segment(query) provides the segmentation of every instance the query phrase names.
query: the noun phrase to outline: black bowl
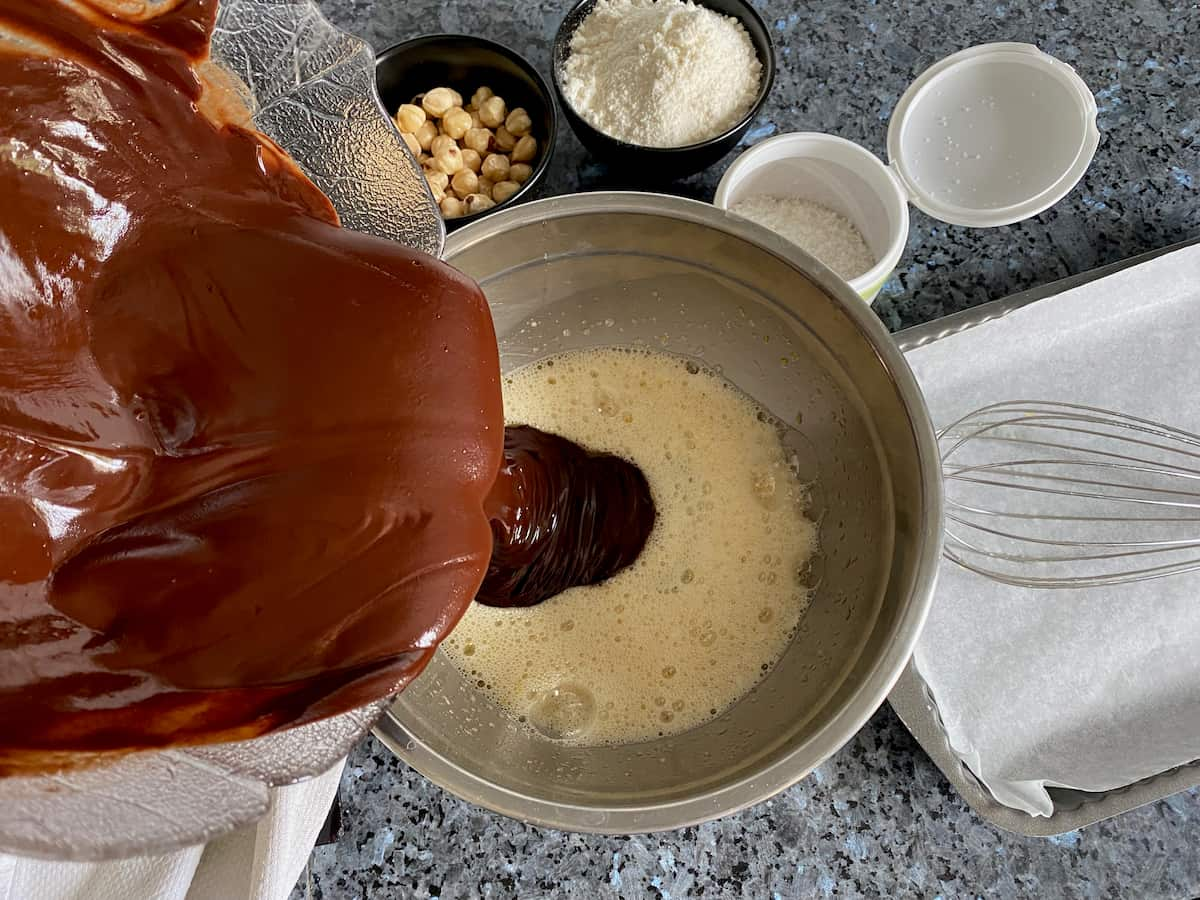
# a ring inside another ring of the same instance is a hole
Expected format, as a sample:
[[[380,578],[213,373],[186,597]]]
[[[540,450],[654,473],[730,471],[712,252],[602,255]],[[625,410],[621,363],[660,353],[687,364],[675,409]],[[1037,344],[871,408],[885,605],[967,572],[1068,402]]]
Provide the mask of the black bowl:
[[[598,158],[640,180],[673,180],[691,175],[713,164],[736,146],[764,105],[774,80],[776,68],[775,55],[768,28],[749,2],[738,0],[697,0],[698,4],[736,19],[743,25],[755,48],[762,68],[759,90],[750,108],[741,120],[725,132],[702,142],[680,147],[662,148],[631,144],[608,135],[589,124],[571,106],[564,94],[562,82],[562,67],[570,53],[570,42],[576,30],[590,13],[598,0],[579,0],[566,15],[554,38],[552,60],[554,87],[568,122],[580,141]]]
[[[505,100],[508,108],[525,107],[533,123],[533,135],[538,140],[539,152],[530,177],[511,198],[482,212],[445,221],[447,232],[517,202],[532,198],[547,169],[557,139],[557,117],[553,96],[544,79],[530,63],[510,48],[486,39],[468,35],[439,34],[420,37],[394,45],[380,52],[376,58],[376,77],[379,94],[389,114],[394,114],[399,105],[411,102],[415,96],[439,86],[453,87],[467,98],[481,85],[486,85]]]

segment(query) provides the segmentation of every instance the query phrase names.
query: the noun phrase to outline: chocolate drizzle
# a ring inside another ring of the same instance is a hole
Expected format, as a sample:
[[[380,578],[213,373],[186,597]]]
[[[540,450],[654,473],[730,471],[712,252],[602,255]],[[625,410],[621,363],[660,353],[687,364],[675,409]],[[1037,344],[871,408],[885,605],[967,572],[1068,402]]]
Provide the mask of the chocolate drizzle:
[[[657,511],[645,477],[637,466],[614,455],[591,453],[573,442],[528,426],[511,426],[505,429],[504,458],[498,478],[486,502],[494,539],[492,560],[476,600],[487,605],[506,607],[535,605],[571,587],[599,583],[636,561],[652,529]]]

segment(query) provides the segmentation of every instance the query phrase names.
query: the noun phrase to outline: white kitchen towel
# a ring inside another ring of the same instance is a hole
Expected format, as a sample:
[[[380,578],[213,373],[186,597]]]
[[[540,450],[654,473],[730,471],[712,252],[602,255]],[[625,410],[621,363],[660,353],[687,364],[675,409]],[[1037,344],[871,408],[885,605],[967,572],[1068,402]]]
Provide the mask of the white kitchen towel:
[[[943,561],[931,611],[914,653],[914,666],[929,687],[952,749],[999,802],[1038,817],[1054,814],[1053,787],[1102,793],[1197,760],[1200,750],[1200,574],[1192,573],[1132,584],[1074,590],[1040,590],[1002,585]],[[1200,245],[1176,251],[1024,307],[1008,315],[908,352],[936,427],[946,427],[974,409],[1007,400],[1053,400],[1116,410],[1200,433]]]
[[[0,854],[0,900],[286,900],[300,876],[334,798],[345,761],[341,761],[326,773],[306,781],[273,790],[270,810],[260,822],[203,845],[164,854],[103,863],[47,862]]]

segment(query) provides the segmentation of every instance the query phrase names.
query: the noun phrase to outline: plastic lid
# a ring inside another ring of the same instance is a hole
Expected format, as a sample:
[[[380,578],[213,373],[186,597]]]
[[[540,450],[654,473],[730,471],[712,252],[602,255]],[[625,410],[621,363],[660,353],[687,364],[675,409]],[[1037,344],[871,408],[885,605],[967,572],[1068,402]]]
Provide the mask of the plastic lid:
[[[947,223],[979,227],[1011,224],[1042,212],[1066,195],[1082,177],[1099,143],[1094,96],[1073,69],[1031,45],[1020,43],[990,43],[960,51],[933,65],[918,77],[899,100],[888,129],[889,166],[918,208]]]

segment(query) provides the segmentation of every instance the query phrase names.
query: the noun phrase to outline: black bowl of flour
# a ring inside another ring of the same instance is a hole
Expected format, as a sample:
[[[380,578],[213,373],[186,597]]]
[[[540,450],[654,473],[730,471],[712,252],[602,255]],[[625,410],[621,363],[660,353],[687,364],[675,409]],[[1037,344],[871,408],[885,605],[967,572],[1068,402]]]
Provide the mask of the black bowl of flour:
[[[742,0],[696,0],[696,4],[737,20],[745,30],[753,45],[761,67],[760,81],[755,98],[746,112],[734,125],[706,140],[681,146],[657,147],[630,143],[603,132],[588,121],[573,107],[564,88],[563,68],[570,55],[572,38],[596,6],[599,0],[579,0],[567,13],[555,36],[552,51],[552,79],[559,102],[573,131],[590,152],[629,179],[640,182],[671,181],[691,175],[710,166],[734,148],[747,131],[765,103],[773,83],[776,69],[775,55],[768,28],[751,4]]]

